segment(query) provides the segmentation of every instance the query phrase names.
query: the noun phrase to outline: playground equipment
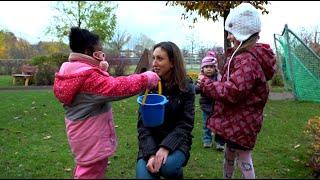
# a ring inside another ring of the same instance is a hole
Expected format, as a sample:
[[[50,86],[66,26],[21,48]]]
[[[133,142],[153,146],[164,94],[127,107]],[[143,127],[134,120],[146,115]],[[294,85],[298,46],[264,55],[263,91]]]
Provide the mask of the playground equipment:
[[[285,87],[286,90],[292,91],[294,95],[297,100],[302,100],[309,101],[320,102],[320,57],[310,48],[293,32],[292,32],[286,24],[281,35],[274,34],[274,38],[276,50],[277,53],[279,66],[282,71]]]

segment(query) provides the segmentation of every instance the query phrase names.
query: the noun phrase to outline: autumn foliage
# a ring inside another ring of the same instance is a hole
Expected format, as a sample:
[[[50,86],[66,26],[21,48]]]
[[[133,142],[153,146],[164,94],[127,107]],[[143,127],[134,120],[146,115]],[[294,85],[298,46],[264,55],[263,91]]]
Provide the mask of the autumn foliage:
[[[310,138],[311,142],[310,148],[311,152],[311,156],[309,160],[308,164],[315,172],[315,176],[317,176],[317,178],[320,174],[320,116],[316,116],[308,120],[307,126],[306,127],[306,131],[305,131],[309,138]]]
[[[194,16],[193,12],[194,13],[204,18],[209,20],[210,18],[213,22],[218,21],[219,16],[220,17],[224,17],[223,18],[224,23],[231,9],[235,7],[243,2],[248,2],[254,6],[256,8],[262,11],[262,14],[267,14],[270,12],[263,6],[268,4],[268,1],[167,1],[166,5],[173,6],[182,6],[185,10],[185,11],[182,15],[181,19],[188,19],[189,17],[193,17],[193,23],[197,23],[197,16]],[[225,30],[224,35],[224,48],[226,51],[227,47],[231,47],[231,43],[227,40],[227,33]],[[189,26],[192,27],[192,25]]]
[[[53,54],[60,53],[68,54],[70,51],[68,45],[62,42],[46,42],[40,41],[39,43],[35,44],[34,45],[25,40],[21,38],[16,37],[13,33],[5,30],[0,30],[0,60],[7,59],[30,59],[34,57],[34,56],[43,55],[49,55]]]
[[[186,12],[182,14],[183,19],[187,19],[189,17],[188,14],[192,16],[192,12],[196,12],[199,16],[203,17],[206,19],[212,19],[213,21],[217,21],[219,16],[223,17],[227,16],[231,8],[233,8],[245,1],[168,1],[166,5],[177,6],[182,6],[185,10]],[[258,9],[262,10],[262,13],[269,13],[264,6],[264,5],[268,4],[268,1],[246,1],[248,2]],[[197,21],[196,17],[193,22]]]

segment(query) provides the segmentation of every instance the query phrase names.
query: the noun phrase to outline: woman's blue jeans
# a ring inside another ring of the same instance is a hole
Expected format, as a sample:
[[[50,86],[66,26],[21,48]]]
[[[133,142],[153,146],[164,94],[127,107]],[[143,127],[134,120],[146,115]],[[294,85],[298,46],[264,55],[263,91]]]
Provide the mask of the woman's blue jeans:
[[[210,129],[208,129],[206,125],[207,119],[208,118],[210,114],[205,112],[204,110],[203,112],[203,143],[210,143],[208,144],[212,143],[212,136],[211,132],[212,133]]]
[[[186,159],[185,155],[182,151],[178,150],[173,151],[175,152],[169,154],[167,158],[166,163],[161,166],[159,173],[152,174],[154,173],[149,172],[146,166],[147,162],[142,158],[137,161],[136,170],[136,178],[139,179],[160,179],[160,175],[161,176],[165,178],[183,179],[183,171],[182,166]]]

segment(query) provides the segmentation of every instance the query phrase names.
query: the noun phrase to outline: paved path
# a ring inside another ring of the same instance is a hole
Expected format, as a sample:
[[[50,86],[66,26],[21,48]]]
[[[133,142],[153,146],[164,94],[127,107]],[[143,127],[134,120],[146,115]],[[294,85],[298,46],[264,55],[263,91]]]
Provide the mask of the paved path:
[[[294,95],[290,92],[281,92],[277,93],[273,92],[270,92],[269,95],[269,99],[272,100],[281,100],[290,99],[294,99]]]
[[[16,86],[14,87],[0,88],[0,91],[4,92],[13,91],[18,91],[25,90],[23,91],[39,90],[52,90],[52,86],[26,86],[28,87],[22,86]]]

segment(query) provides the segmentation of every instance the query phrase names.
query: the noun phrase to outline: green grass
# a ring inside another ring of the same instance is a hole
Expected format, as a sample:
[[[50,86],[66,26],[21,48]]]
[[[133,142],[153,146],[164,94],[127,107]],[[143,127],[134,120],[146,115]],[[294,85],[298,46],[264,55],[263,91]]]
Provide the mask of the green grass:
[[[13,80],[12,76],[8,75],[0,75],[0,87],[7,87],[12,86],[12,82]]]
[[[0,122],[0,178],[46,178],[72,178],[72,173],[74,162],[66,137],[64,119],[64,110],[50,90],[34,90],[30,91],[17,90],[13,91],[1,91],[0,96],[1,102],[0,107],[1,111]],[[308,119],[320,114],[320,104],[305,102],[287,101],[269,101],[266,107],[264,125],[258,138],[256,147],[253,152],[254,165],[257,178],[312,178],[312,170],[305,166],[308,158],[308,143],[303,132]],[[137,151],[137,132],[136,128],[137,116],[137,109],[136,96],[113,103],[113,110],[119,144],[116,154],[110,158],[111,163],[105,177],[111,179],[135,178],[135,166]],[[195,125],[193,133],[194,136],[190,160],[184,169],[185,177],[189,179],[222,178],[223,153],[215,150],[202,148],[202,132],[201,115],[197,95]],[[240,178],[240,171],[236,169],[236,177]],[[301,146],[295,148],[296,144]]]
[[[0,88],[20,88],[24,87],[24,79],[20,78],[17,78],[16,81],[15,87],[13,84],[13,77],[10,75],[0,75]],[[29,82],[29,85],[32,85],[33,84],[33,80],[32,78]]]
[[[271,92],[275,92],[280,93],[286,92],[285,88],[282,86],[272,86],[271,88]]]

